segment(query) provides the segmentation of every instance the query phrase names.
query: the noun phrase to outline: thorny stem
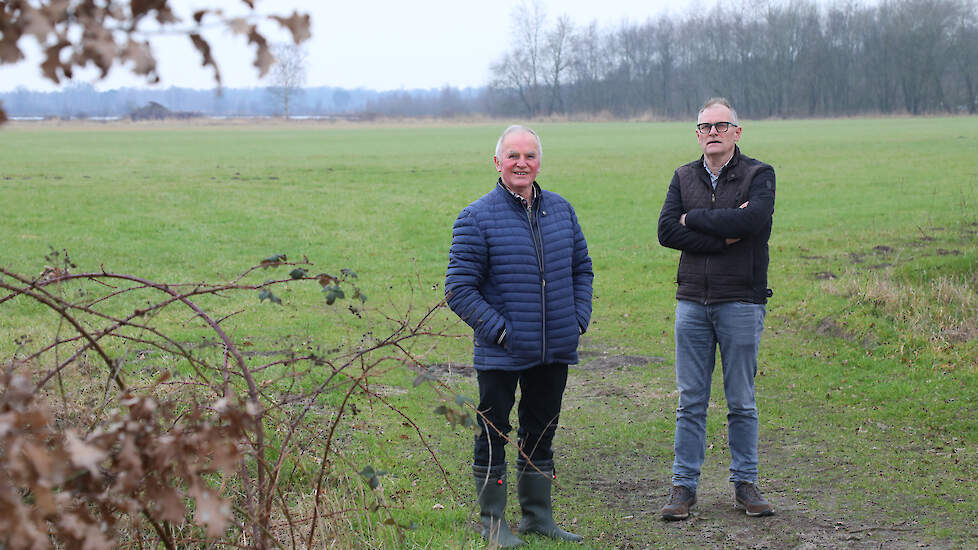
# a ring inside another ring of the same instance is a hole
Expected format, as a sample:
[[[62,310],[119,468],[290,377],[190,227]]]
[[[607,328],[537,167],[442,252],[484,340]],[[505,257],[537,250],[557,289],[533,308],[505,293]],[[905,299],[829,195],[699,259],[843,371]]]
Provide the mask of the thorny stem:
[[[43,294],[25,289],[18,289],[10,286],[0,280],[0,287],[22,294],[28,295],[35,300],[55,311],[65,320],[74,327],[77,332],[82,335],[83,338],[89,342],[90,347],[94,349],[103,360],[109,368],[113,378],[121,391],[125,391],[125,385],[119,376],[114,362],[105,351],[89,333],[76,319],[67,312],[66,308],[60,306],[57,299],[42,289],[39,289]],[[0,273],[14,276],[1,268]]]
[[[399,409],[378,394],[369,390],[365,390],[374,398],[380,401],[410,424],[417,434],[419,439],[423,444],[437,466],[441,472],[446,484],[452,492],[455,497],[459,499],[459,495],[452,485],[448,477],[448,473],[441,464],[433,450],[424,436],[416,422]]]
[[[141,512],[154,529],[160,538],[160,542],[169,550],[175,550],[174,544],[169,535],[158,522],[155,521],[149,511],[145,504],[143,504]]]
[[[307,547],[312,548],[319,510],[319,505],[324,481],[326,476],[326,469],[329,463],[328,459],[336,429],[356,386],[352,384],[345,394],[334,419],[331,423],[326,440],[326,444],[322,454],[320,471],[318,476],[313,507],[313,517],[307,543]]]
[[[112,360],[100,342],[105,337],[117,338],[131,344],[144,344],[187,360],[201,382],[186,381],[165,383],[206,387],[225,398],[234,396],[233,378],[246,383],[250,406],[260,407],[251,419],[254,434],[242,433],[254,456],[257,474],[250,472],[246,462],[241,461],[239,474],[245,499],[246,510],[234,508],[250,520],[243,525],[235,522],[244,531],[250,522],[253,545],[263,549],[270,543],[282,547],[269,530],[273,502],[279,500],[294,547],[297,525],[309,523],[308,544],[313,545],[317,521],[356,509],[327,512],[320,509],[336,432],[354,394],[359,392],[378,400],[411,424],[448,483],[448,475],[418,425],[405,414],[369,387],[369,379],[380,365],[392,361],[422,363],[403,345],[406,340],[423,336],[447,336],[425,328],[435,311],[444,306],[444,299],[429,309],[416,324],[407,322],[408,313],[400,320],[384,316],[395,325],[383,339],[365,338],[358,349],[330,360],[313,354],[290,357],[249,368],[244,355],[220,323],[241,311],[220,317],[211,316],[195,302],[196,296],[223,296],[226,292],[256,290],[299,280],[315,280],[323,284],[320,275],[267,281],[258,285],[239,284],[244,276],[261,268],[288,265],[311,265],[305,258],[303,264],[282,262],[272,265],[254,266],[229,284],[209,285],[201,283],[178,285],[158,283],[141,277],[107,272],[48,274],[44,279],[30,279],[0,268],[0,274],[16,280],[20,286],[0,280],[0,287],[12,293],[0,297],[0,305],[18,296],[25,296],[58,313],[60,322],[70,324],[79,336],[62,336],[59,330],[54,341],[34,352],[28,359],[35,360],[53,350],[57,356],[64,345],[78,343],[68,359],[59,359],[35,387],[39,390],[87,351],[94,350],[110,368],[111,377],[123,392],[127,390],[119,372],[123,360]],[[323,394],[335,387],[338,375],[351,382],[324,437],[325,445],[319,470],[312,516],[298,520],[292,517],[285,494],[279,484],[289,448],[295,445],[304,446],[297,434],[307,429],[303,422]],[[212,365],[196,356],[190,348],[145,322],[134,322],[136,318],[155,315],[177,302],[193,312],[217,336],[223,351],[220,365]],[[305,406],[297,413],[290,413],[287,406],[292,401],[278,384],[284,380],[290,393],[301,373],[313,373],[293,367],[304,362],[328,367],[332,372],[301,400]],[[115,317],[94,308],[124,295],[143,291],[155,291],[165,295],[123,317]],[[106,287],[110,292],[91,300],[73,303],[63,295],[57,297],[43,287],[71,281],[86,281]],[[286,414],[289,430],[283,435],[274,465],[265,462],[265,427],[273,415]],[[175,541],[171,532],[153,518],[144,502],[142,512],[159,537],[160,544],[171,549],[190,540]],[[289,367],[293,371],[263,381],[262,387],[257,384],[253,374],[275,366]],[[367,361],[367,356],[386,347],[391,347],[403,355]],[[108,322],[96,331],[86,327],[86,315]],[[345,272],[341,277],[329,279],[332,284],[348,283]],[[208,370],[220,372],[219,381],[210,381]],[[123,333],[121,329],[141,331],[152,336]],[[124,281],[130,284],[123,287],[114,286],[108,281]],[[265,392],[265,385],[276,388],[279,395]],[[355,375],[345,371],[355,365],[360,367]],[[160,381],[147,389],[164,385]]]

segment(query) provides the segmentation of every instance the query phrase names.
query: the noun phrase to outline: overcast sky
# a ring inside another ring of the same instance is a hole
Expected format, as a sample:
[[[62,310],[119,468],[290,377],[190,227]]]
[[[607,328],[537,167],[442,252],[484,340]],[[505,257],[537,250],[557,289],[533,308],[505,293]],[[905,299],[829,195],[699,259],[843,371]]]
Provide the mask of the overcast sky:
[[[267,0],[258,2],[258,12],[288,15],[295,9],[312,15],[312,38],[304,43],[309,55],[307,86],[362,87],[381,90],[441,87],[446,84],[458,87],[485,85],[490,77],[488,67],[509,48],[511,19],[519,0],[417,0],[410,2],[395,0],[358,0],[334,1]],[[689,10],[714,5],[712,0],[541,0],[550,21],[565,13],[579,26],[596,20],[603,29],[614,28],[624,21],[639,22],[661,14],[681,15]],[[199,68],[199,56],[185,37],[153,38],[163,87],[174,86],[212,89],[212,70]],[[265,86],[251,65],[254,54],[243,36],[234,36],[222,29],[214,29],[208,34],[226,87]],[[24,36],[20,43],[29,59],[14,65],[0,65],[0,91],[8,91],[20,86],[41,90],[58,89],[40,75],[41,53],[33,37]],[[99,90],[128,86],[145,86],[145,82],[116,66],[105,80],[97,81],[95,71],[81,73],[79,80],[93,83]],[[176,14],[186,20],[197,7],[223,5],[230,11],[239,10],[240,0],[170,0]],[[285,41],[289,37],[276,26],[266,27],[266,36],[272,41]]]

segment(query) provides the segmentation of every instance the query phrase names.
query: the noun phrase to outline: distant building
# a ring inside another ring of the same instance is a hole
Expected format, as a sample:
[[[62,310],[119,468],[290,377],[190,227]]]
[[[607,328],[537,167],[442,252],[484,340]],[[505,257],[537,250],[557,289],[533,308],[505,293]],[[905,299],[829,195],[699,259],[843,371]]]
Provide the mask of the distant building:
[[[201,113],[185,111],[172,111],[161,104],[151,100],[147,105],[129,112],[129,116],[133,121],[146,120],[187,119],[201,117]]]

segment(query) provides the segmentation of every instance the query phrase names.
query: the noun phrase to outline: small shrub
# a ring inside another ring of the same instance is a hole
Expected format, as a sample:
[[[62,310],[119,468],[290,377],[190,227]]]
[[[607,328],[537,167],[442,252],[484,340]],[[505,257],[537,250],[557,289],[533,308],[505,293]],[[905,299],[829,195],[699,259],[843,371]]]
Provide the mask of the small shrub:
[[[50,330],[35,327],[8,358],[0,382],[0,546],[13,549],[52,546],[111,548],[123,543],[173,548],[216,541],[247,547],[357,547],[359,515],[396,534],[411,524],[396,521],[378,489],[382,472],[350,462],[336,443],[345,434],[343,421],[357,400],[378,404],[410,422],[408,417],[372,388],[370,380],[394,368],[408,367],[423,373],[418,379],[434,388],[440,402],[452,403],[445,386],[424,375],[423,352],[413,351],[414,341],[446,335],[427,326],[441,302],[421,312],[419,319],[385,317],[389,334],[366,334],[350,346],[329,349],[298,345],[270,354],[244,351],[255,342],[235,338],[222,323],[234,314],[219,315],[200,305],[209,302],[237,308],[243,298],[255,307],[282,307],[279,291],[288,284],[318,284],[328,305],[349,298],[348,311],[361,319],[367,296],[356,285],[357,274],[344,268],[338,276],[313,272],[310,261],[290,262],[284,254],[272,255],[228,283],[170,284],[104,270],[78,273],[68,257],[55,254],[56,264],[32,278],[0,268],[0,307],[25,301],[51,312],[57,320]],[[471,403],[456,399],[459,408],[442,405],[439,414],[471,426]],[[291,269],[287,276],[258,283],[248,281],[279,268]],[[171,335],[189,324],[205,329],[192,340]]]

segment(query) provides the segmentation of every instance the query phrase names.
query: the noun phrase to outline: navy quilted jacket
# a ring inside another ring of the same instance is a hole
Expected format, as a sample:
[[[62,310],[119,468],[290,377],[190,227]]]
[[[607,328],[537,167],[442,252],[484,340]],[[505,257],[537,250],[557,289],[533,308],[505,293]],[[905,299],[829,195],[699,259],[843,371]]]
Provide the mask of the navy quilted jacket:
[[[578,340],[590,322],[593,272],[585,240],[572,205],[558,194],[541,190],[533,209],[529,211],[498,182],[494,189],[462,210],[455,223],[445,285],[448,306],[474,330],[474,365],[476,369],[524,370],[540,364],[576,364]],[[505,328],[503,344],[496,343]]]

